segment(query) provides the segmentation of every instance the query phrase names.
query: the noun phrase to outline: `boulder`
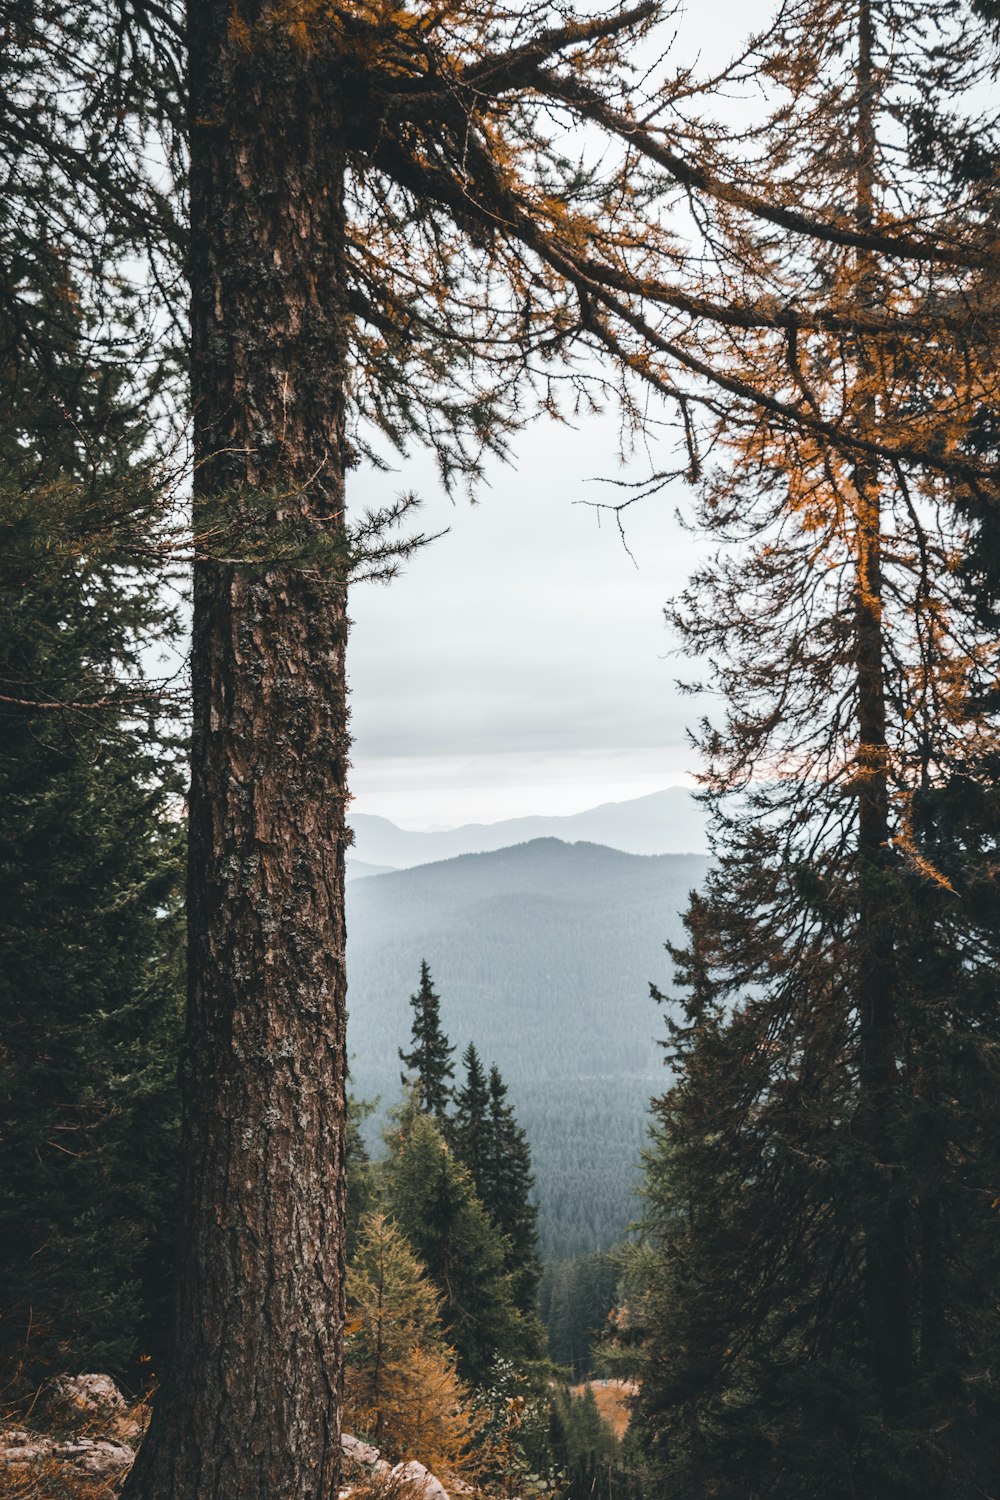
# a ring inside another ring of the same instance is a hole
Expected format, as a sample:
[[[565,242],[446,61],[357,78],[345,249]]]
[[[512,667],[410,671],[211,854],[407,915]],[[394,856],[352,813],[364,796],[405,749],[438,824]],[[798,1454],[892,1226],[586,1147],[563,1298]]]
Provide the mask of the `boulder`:
[[[44,1405],[54,1419],[77,1424],[104,1420],[125,1409],[128,1403],[111,1377],[100,1374],[84,1374],[73,1376],[64,1374],[54,1378],[44,1391]]]
[[[391,1466],[374,1446],[348,1434],[342,1434],[341,1447],[347,1479],[367,1481],[372,1478],[383,1479],[391,1473]],[[340,1500],[346,1500],[346,1496],[351,1493],[350,1485],[341,1493]]]
[[[348,1434],[342,1434],[341,1441],[341,1448],[344,1459],[349,1463],[365,1467],[372,1467],[380,1461],[380,1453],[376,1448],[360,1439]]]
[[[440,1480],[421,1463],[414,1459],[397,1464],[391,1471],[391,1476],[402,1484],[416,1500],[450,1500],[448,1493]]]
[[[18,1428],[0,1429],[0,1467],[16,1467],[38,1463],[50,1457],[54,1445],[52,1439]]]
[[[106,1439],[83,1437],[62,1441],[47,1435],[16,1428],[10,1428],[0,1432],[0,1468],[19,1469],[54,1463],[64,1466],[67,1472],[82,1477],[105,1479],[124,1475],[134,1460],[133,1450],[123,1444]]]
[[[134,1458],[133,1450],[123,1444],[106,1439],[79,1438],[72,1441],[56,1444],[52,1456],[69,1467],[77,1474],[94,1478],[109,1478],[116,1475],[123,1475],[130,1468]]]

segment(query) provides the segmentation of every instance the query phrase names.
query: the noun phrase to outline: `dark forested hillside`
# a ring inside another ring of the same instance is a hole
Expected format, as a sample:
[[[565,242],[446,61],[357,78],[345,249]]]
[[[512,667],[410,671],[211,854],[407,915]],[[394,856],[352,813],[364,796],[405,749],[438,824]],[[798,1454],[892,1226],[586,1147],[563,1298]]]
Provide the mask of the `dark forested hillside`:
[[[540,1206],[540,1246],[544,1257],[578,1254],[615,1243],[635,1209],[633,1189],[649,1099],[664,1083],[658,1039],[664,1029],[648,991],[649,979],[665,979],[669,963],[661,944],[680,932],[679,914],[689,890],[701,881],[707,861],[699,855],[634,856],[595,845],[544,839],[491,853],[468,856],[353,882],[348,895],[350,995],[349,1047],[355,1092],[364,1096],[381,1095],[382,1108],[369,1126],[373,1132],[400,1091],[397,1048],[409,1033],[408,999],[425,956],[432,966],[445,1030],[460,1051],[472,1040],[485,1060],[498,1063],[530,1141]]]

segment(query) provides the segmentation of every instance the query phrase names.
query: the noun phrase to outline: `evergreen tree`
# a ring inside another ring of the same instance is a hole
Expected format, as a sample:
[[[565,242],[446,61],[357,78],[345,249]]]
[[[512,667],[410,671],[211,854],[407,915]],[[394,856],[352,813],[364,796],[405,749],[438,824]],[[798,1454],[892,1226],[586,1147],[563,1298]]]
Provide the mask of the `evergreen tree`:
[[[153,555],[158,497],[151,467],[138,457],[147,437],[125,397],[122,368],[94,343],[85,305],[59,248],[36,245],[33,259],[15,256],[24,294],[33,286],[33,339],[0,366],[0,1274],[0,1386],[9,1393],[36,1385],[45,1370],[98,1368],[128,1380],[140,1354],[162,1357],[171,1268],[178,1104],[175,1077],[179,1045],[183,936],[180,918],[181,836],[172,811],[181,790],[171,748],[159,729],[156,694],[143,678],[140,652],[169,626]],[[7,324],[8,308],[0,301],[0,344],[11,350],[26,333]]]
[[[353,1254],[361,1222],[373,1211],[377,1193],[376,1173],[361,1132],[361,1122],[375,1111],[378,1101],[359,1100],[352,1094],[348,1100],[346,1151],[346,1234],[348,1260]]]
[[[706,319],[756,339],[798,331],[800,316],[772,287],[753,305],[706,281],[712,257],[676,233],[669,206],[696,203],[686,222],[714,230],[738,209],[830,245],[888,244],[915,267],[978,261],[992,234],[951,245],[920,219],[844,226],[826,204],[804,216],[773,181],[771,201],[758,199],[726,161],[718,130],[680,126],[694,91],[690,71],[661,68],[655,82],[628,67],[627,45],[654,23],[652,3],[586,18],[501,5],[447,5],[429,15],[359,3],[193,0],[187,5],[191,318],[190,358],[195,534],[189,913],[189,1068],[186,1074],[184,1240],[175,1358],[126,1493],[148,1500],[304,1500],[336,1489],[345,1151],[344,811],[347,799],[346,582],[353,570],[391,568],[396,553],[385,536],[406,506],[348,525],[345,482],[358,450],[348,436],[351,405],[403,449],[414,435],[433,447],[446,479],[479,476],[484,451],[502,452],[523,414],[602,397],[616,375],[628,418],[639,421],[648,385],[673,405],[688,472],[699,465],[689,415],[707,379],[813,434],[825,425],[786,380],[739,383],[704,359]],[[990,482],[988,468],[956,453],[923,414],[888,437],[889,459],[915,452],[929,468]],[[891,343],[906,317],[827,310],[823,294],[810,303],[808,322],[844,334],[874,323]],[[584,123],[610,143],[594,167],[561,150],[567,128]],[[139,12],[174,32],[170,9],[126,6],[120,55],[126,69]],[[870,440],[845,427],[842,442],[861,454]],[[610,363],[589,380],[594,350]]]
[[[879,459],[901,411],[937,410],[946,369],[929,374],[909,349],[880,347],[861,334],[848,341],[816,335],[776,354],[810,408],[870,445],[867,457],[849,454],[835,433],[808,442],[781,422],[727,423],[727,460],[708,479],[701,521],[728,548],[700,573],[674,617],[693,653],[710,661],[728,706],[724,725],[702,727],[717,860],[704,893],[690,902],[687,947],[677,954],[682,1014],[669,1022],[675,1084],[658,1104],[647,1186],[659,1262],[649,1284],[641,1411],[660,1463],[660,1485],[674,1495],[864,1497],[971,1496],[994,1484],[998,1451],[989,1430],[998,1392],[986,1371],[997,1343],[995,1234],[981,1212],[1000,1161],[988,1098],[995,1075],[997,925],[980,879],[987,824],[946,832],[949,789],[981,781],[981,754],[994,736],[983,693],[995,678],[995,644],[971,623],[952,566],[965,541],[952,487]],[[804,2],[785,11],[781,32],[760,62],[789,94],[773,120],[772,158],[809,191],[841,196],[863,227],[879,219],[886,190],[885,127],[897,102],[949,48],[941,36],[927,44],[921,6],[900,11],[853,0],[831,9]],[[806,262],[789,252],[779,262],[804,290],[831,284],[860,317],[911,295],[896,267],[859,247]],[[925,212],[939,187],[928,178],[913,189]],[[952,67],[960,71],[969,38],[953,35]],[[758,371],[768,354],[758,346],[745,356]]]
[[[409,998],[413,1014],[410,1051],[399,1050],[400,1059],[415,1076],[419,1089],[422,1108],[439,1122],[444,1121],[451,1096],[454,1068],[451,1060],[454,1050],[442,1030],[440,1020],[440,997],[435,993],[428,964],[422,959],[419,990]],[[409,1080],[405,1074],[400,1077],[405,1086]]]
[[[558,1364],[568,1368],[577,1381],[593,1375],[595,1368],[595,1346],[609,1331],[609,1317],[616,1304],[621,1256],[620,1252],[597,1252],[573,1259],[545,1263],[539,1289],[539,1311],[547,1332],[550,1357]]]
[[[488,1105],[485,1120],[485,1146],[477,1189],[491,1221],[503,1236],[506,1245],[505,1262],[512,1276],[516,1305],[527,1315],[535,1310],[541,1269],[537,1252],[537,1207],[530,1199],[535,1180],[532,1175],[530,1149],[525,1133],[518,1123],[512,1106],[507,1103],[507,1089],[497,1067],[492,1065],[488,1081]]]
[[[449,1122],[448,1133],[457,1155],[471,1173],[478,1194],[486,1207],[483,1189],[490,1149],[489,1114],[490,1095],[485,1074],[476,1047],[470,1042],[462,1058],[466,1081],[454,1094],[454,1114]]]
[[[560,1500],[610,1500],[627,1492],[621,1482],[618,1467],[620,1445],[612,1429],[601,1416],[592,1386],[588,1382],[578,1395],[564,1388],[558,1388],[553,1396],[550,1415],[550,1443],[559,1481]]]
[[[457,1351],[460,1372],[472,1385],[484,1384],[497,1357],[519,1364],[538,1357],[539,1341],[535,1320],[522,1316],[515,1302],[512,1278],[505,1265],[505,1241],[491,1223],[475,1192],[470,1173],[455,1157],[432,1120],[427,1115],[418,1115],[387,1167],[387,1200],[390,1210],[441,1295],[444,1330]]]
[[[527,1137],[517,1123],[512,1107],[506,1103],[507,1090],[495,1065],[486,1079],[475,1045],[470,1044],[462,1058],[466,1071],[465,1083],[455,1096],[455,1115],[449,1122],[448,1135],[460,1160],[469,1169],[479,1199],[505,1243],[505,1264],[512,1275],[516,1304],[526,1316],[534,1313],[541,1271],[537,1251],[537,1206],[529,1200],[534,1181]]]

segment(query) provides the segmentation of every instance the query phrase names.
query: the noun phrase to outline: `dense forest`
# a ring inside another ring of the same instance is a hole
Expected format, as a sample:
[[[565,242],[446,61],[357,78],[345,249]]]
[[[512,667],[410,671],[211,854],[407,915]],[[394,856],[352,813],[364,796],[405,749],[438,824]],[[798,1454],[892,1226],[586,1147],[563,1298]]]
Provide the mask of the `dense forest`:
[[[360,1098],[382,1102],[365,1126],[366,1140],[375,1143],[398,1088],[395,1048],[407,1024],[407,997],[422,957],[428,957],[440,990],[442,1023],[460,1051],[471,1041],[501,1068],[531,1146],[539,1209],[538,1233],[543,1258],[565,1258],[611,1247],[640,1212],[635,1190],[646,1133],[648,1102],[662,1082],[661,1019],[648,993],[648,980],[668,969],[662,943],[682,938],[681,913],[690,890],[702,881],[707,862],[697,855],[633,856],[593,845],[534,840],[528,844],[350,882],[347,897],[350,984],[348,1045],[353,1088]]]
[[[454,1490],[585,1500],[979,1500],[1000,1495],[1000,900],[1000,471],[997,321],[1000,8],[986,0],[784,0],[717,72],[672,52],[673,16],[653,0],[587,13],[569,5],[359,0],[0,0],[0,579],[0,1495],[151,1500],[332,1500],[416,1500],[426,1465]],[[684,503],[703,558],[665,616],[688,659],[709,855],[639,855],[551,838],[348,882],[348,587],[391,578],[428,537],[409,493],[372,512],[355,504],[355,477],[423,447],[447,492],[479,493],[526,423],[610,411],[645,470],[596,503],[627,547],[629,507]],[[84,1373],[119,1381],[104,1437],[59,1392]]]

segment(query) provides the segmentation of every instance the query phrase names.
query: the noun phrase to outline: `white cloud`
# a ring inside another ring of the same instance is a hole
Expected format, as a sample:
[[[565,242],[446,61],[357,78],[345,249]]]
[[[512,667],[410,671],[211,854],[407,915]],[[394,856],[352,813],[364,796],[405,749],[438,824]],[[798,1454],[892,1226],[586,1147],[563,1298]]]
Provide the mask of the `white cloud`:
[[[349,656],[355,750],[352,782],[360,809],[414,821],[486,820],[535,811],[571,811],[598,801],[638,795],[678,781],[695,763],[683,733],[696,708],[673,687],[685,664],[668,656],[672,643],[661,618],[665,597],[682,586],[698,553],[672,514],[683,493],[642,502],[629,511],[626,523],[632,562],[610,520],[572,502],[606,494],[585,481],[595,474],[613,472],[614,424],[606,420],[578,433],[548,423],[524,435],[518,470],[499,469],[479,505],[451,504],[440,493],[429,464],[414,462],[394,480],[381,476],[358,485],[362,502],[377,503],[397,489],[415,488],[426,497],[424,526],[451,525],[449,534],[409,562],[406,574],[388,587],[358,586],[349,609],[355,624]]]

